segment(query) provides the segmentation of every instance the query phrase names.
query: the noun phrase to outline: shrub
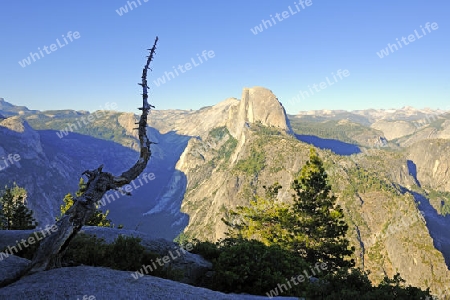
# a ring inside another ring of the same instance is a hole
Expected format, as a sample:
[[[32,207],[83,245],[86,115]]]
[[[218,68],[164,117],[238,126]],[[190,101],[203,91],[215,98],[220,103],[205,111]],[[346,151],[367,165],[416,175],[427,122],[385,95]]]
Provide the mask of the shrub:
[[[29,237],[31,237],[35,239],[35,243],[31,244],[30,243],[28,247],[23,247],[21,251],[20,249],[15,255],[29,260],[33,260],[32,259],[40,244],[40,242],[44,237],[43,233],[41,231],[37,231],[37,232],[30,234],[25,240],[29,241]]]
[[[283,250],[278,246],[267,246],[260,242],[255,240],[233,239],[225,239],[215,244],[208,242],[195,242],[193,252],[197,253],[213,261],[215,274],[210,281],[203,284],[209,288],[225,292],[242,293],[265,295],[280,284],[285,284],[292,276],[296,277],[309,269],[308,265],[299,257],[287,251]],[[283,294],[287,295],[296,295],[301,293],[307,283],[304,283],[298,285],[294,285]]]
[[[145,247],[140,244],[141,240],[140,238],[131,237],[119,235],[112,244],[107,244],[104,239],[82,233],[79,233],[70,241],[62,258],[62,266],[75,266],[84,265],[102,267],[106,267],[118,270],[129,271],[137,271],[144,265],[150,265],[162,256],[157,253],[146,250]],[[180,280],[182,277],[182,271],[173,269],[169,266],[165,266],[154,269],[149,275],[175,280]],[[39,246],[39,240],[36,243],[19,251],[16,255],[31,260]],[[40,231],[36,234],[43,234]],[[30,235],[34,237],[34,233]]]
[[[84,234],[78,234],[70,243],[62,260],[68,264],[75,265],[85,265],[107,267],[118,270],[129,271],[137,271],[144,265],[150,265],[157,260],[161,256],[157,253],[146,250],[145,247],[140,244],[141,240],[140,238],[119,235],[112,244],[108,244],[102,239],[95,236],[91,236]],[[182,273],[178,270],[173,270],[169,265],[154,269],[149,275],[175,280],[181,279]]]
[[[237,170],[249,175],[256,175],[261,171],[264,169],[266,162],[266,158],[264,153],[262,149],[259,149],[255,147],[251,147],[250,153],[248,157],[237,162],[237,163],[234,168]]]
[[[108,245],[105,243],[104,239],[98,238],[94,236],[81,233],[75,236],[70,242],[63,257],[63,263],[74,266],[80,265],[99,266],[108,266],[108,258],[106,254]]]
[[[209,260],[216,260],[219,256],[221,252],[218,246],[218,244],[207,241],[200,241],[196,239],[194,239],[192,243],[193,247],[193,249],[191,253],[200,255],[206,259]]]
[[[348,269],[343,267],[336,273],[327,275],[316,284],[310,285],[306,294],[306,299],[322,299],[327,300],[350,299],[372,300],[373,299],[385,300],[396,299],[402,300],[417,299],[431,299],[431,295],[428,289],[424,291],[419,288],[404,285],[404,281],[398,273],[391,279],[387,277],[377,286],[373,286],[368,278],[368,274],[357,268]]]

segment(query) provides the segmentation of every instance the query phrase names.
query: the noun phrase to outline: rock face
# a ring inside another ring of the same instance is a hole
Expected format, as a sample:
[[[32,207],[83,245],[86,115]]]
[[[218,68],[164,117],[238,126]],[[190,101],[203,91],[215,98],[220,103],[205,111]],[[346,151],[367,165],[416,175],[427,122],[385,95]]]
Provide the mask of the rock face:
[[[417,167],[417,178],[420,184],[431,187],[435,189],[450,192],[450,183],[449,179],[450,173],[450,157],[442,154],[448,154],[450,150],[450,141],[441,139],[439,140],[426,140],[413,144],[408,150],[408,157]]]
[[[179,110],[156,110],[152,112],[149,118],[149,126],[156,128],[159,132],[164,133],[174,131],[178,134],[192,137],[195,136],[203,136],[209,132],[213,128],[224,126],[228,120],[230,108],[239,104],[239,100],[233,98],[229,98],[213,106],[205,107],[195,111]]]
[[[376,122],[370,127],[382,131],[388,140],[391,140],[399,138],[414,133],[417,129],[414,125],[408,122],[404,121],[393,121],[381,120]]]
[[[232,163],[237,160],[246,141],[245,129],[258,122],[266,126],[274,127],[283,132],[292,132],[284,108],[270,90],[260,87],[254,88],[244,88],[241,101],[233,98],[229,98],[211,107],[206,107],[196,111],[153,111],[150,120],[150,124],[162,132],[175,131],[178,135],[191,136],[176,164],[173,176],[158,197],[156,206],[144,214],[145,216],[154,217],[156,213],[169,213],[177,218],[180,224],[187,225],[189,220],[179,214],[179,210],[187,191],[188,181],[186,176],[190,177],[190,186],[195,185],[191,182],[197,182],[196,178],[204,175],[201,173],[191,172],[190,168],[195,168],[196,164],[200,166],[212,159],[218,149],[225,144],[227,140],[215,141],[210,140],[208,136],[211,130],[220,127],[227,128],[233,138],[238,140],[238,144],[231,158]],[[218,182],[223,182],[224,178],[218,178]],[[217,226],[222,226],[219,219]],[[190,217],[197,219],[196,215]],[[222,194],[217,194],[218,199]],[[212,209],[209,213],[215,213]],[[195,221],[191,219],[189,223]]]
[[[28,123],[20,117],[16,116],[3,120],[0,124],[0,135],[7,139],[14,139],[21,146],[17,145],[22,149],[21,154],[22,158],[33,159],[39,158],[37,157],[43,154],[43,151],[39,135],[34,129],[32,129]]]
[[[241,100],[239,104],[230,108],[229,116],[227,126],[230,132],[235,138],[239,138],[246,123],[256,123],[260,122],[262,125],[270,127],[275,127],[287,132],[292,133],[286,113],[284,108],[273,93],[268,89],[261,87],[254,87],[252,88],[244,88]]]
[[[134,115],[130,113],[109,113],[90,124],[94,134],[97,129],[108,130],[119,133],[123,144],[69,131],[67,135],[61,137],[58,130],[36,130],[30,127],[28,121],[40,128],[48,128],[48,124],[54,122],[63,128],[77,121],[71,112],[69,120],[64,110],[62,113],[54,112],[51,118],[45,114],[33,115],[25,120],[19,116],[12,116],[0,122],[0,189],[6,185],[11,186],[14,182],[27,190],[28,207],[32,210],[40,228],[53,223],[56,217],[60,215],[60,206],[65,195],[77,191],[80,177],[85,170],[96,168],[102,163],[112,173],[119,174],[135,162],[140,154],[135,151],[139,142],[136,138]],[[178,185],[180,197],[178,207],[172,207],[177,214],[169,217],[165,211],[156,215],[146,216],[142,215],[162,202],[158,197],[166,186],[172,182],[173,169],[189,138],[170,131],[163,135],[153,128],[148,128],[148,135],[152,141],[158,143],[153,145],[151,162],[144,173],[152,174],[151,180],[136,180],[131,197],[124,196],[117,191],[109,193],[108,201],[103,206],[103,210],[110,210],[110,217],[116,225],[121,224],[128,228],[135,228],[152,233],[159,233],[161,238],[174,239],[187,222],[187,216],[179,212],[184,191],[184,186]],[[20,161],[9,163],[5,169],[4,157],[8,157],[20,156]],[[130,197],[132,204],[130,208]]]
[[[196,111],[183,111],[177,110],[153,111],[149,119],[149,125],[158,129],[162,134],[171,131],[176,131],[178,134],[192,136],[203,136],[214,128],[226,126],[235,138],[239,137],[246,124],[261,122],[264,126],[272,126],[287,132],[292,133],[284,108],[273,93],[268,89],[261,87],[243,88],[241,100],[233,98],[229,98],[213,106],[202,108]]]
[[[328,151],[318,150],[319,156],[324,159],[326,169],[332,183],[333,191],[338,198],[350,227],[349,239],[356,248],[355,257],[358,266],[371,271],[371,279],[378,283],[386,275],[392,278],[398,271],[409,284],[425,288],[429,287],[436,293],[444,286],[448,284],[449,272],[442,253],[434,247],[435,238],[430,236],[428,225],[419,212],[414,197],[409,193],[404,194],[393,186],[415,187],[416,181],[412,169],[403,152],[385,151],[382,148],[350,157],[337,155]],[[247,205],[255,192],[263,194],[262,186],[277,182],[283,187],[278,194],[278,200],[285,202],[291,201],[293,192],[289,187],[308,158],[308,145],[300,142],[291,136],[250,125],[235,143],[235,147],[224,147],[232,138],[224,131],[220,134],[212,134],[206,139],[192,139],[177,165],[188,178],[187,190],[183,201],[182,210],[190,216],[189,224],[185,231],[185,235],[214,241],[223,238],[227,229],[221,219],[229,217],[229,210],[239,205]],[[443,174],[444,169],[439,164],[436,168],[436,174]],[[435,157],[440,153],[447,153],[443,149],[436,149]],[[419,174],[424,166],[418,164],[417,168]]]
[[[10,187],[14,181],[29,192],[27,197],[29,208],[33,210],[35,218],[38,222],[40,227],[54,222],[55,216],[59,216],[59,207],[65,194],[76,191],[81,173],[103,163],[115,168],[114,172],[122,171],[126,168],[125,162],[131,164],[135,161],[136,155],[134,151],[109,141],[97,140],[92,137],[71,133],[66,138],[59,138],[54,131],[38,131],[31,128],[29,123],[16,115],[0,122],[0,155],[18,155],[19,160],[0,171],[0,182],[3,188],[7,183]]]

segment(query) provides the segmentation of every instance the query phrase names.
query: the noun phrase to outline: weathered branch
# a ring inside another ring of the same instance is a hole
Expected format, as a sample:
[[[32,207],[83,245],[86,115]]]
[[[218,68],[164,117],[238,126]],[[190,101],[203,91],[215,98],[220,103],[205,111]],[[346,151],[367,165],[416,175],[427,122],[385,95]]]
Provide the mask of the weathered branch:
[[[127,171],[122,173],[120,176],[114,178],[114,182],[118,188],[119,187],[129,183],[136,178],[143,172],[151,155],[150,146],[152,142],[148,138],[146,133],[147,121],[147,117],[150,109],[155,107],[148,103],[148,90],[149,88],[147,84],[147,72],[150,68],[150,64],[154,56],[156,49],[156,45],[158,41],[158,37],[155,38],[154,46],[150,49],[150,54],[147,58],[147,62],[143,69],[141,78],[142,82],[138,84],[141,85],[143,90],[142,96],[143,100],[143,105],[139,108],[142,112],[139,122],[139,126],[138,131],[139,131],[140,149],[140,157],[136,164]]]
[[[87,177],[86,191],[80,196],[74,199],[74,204],[56,224],[58,230],[46,238],[42,240],[40,245],[32,261],[29,273],[33,273],[61,266],[61,257],[70,241],[75,236],[85,223],[89,220],[96,210],[96,203],[101,200],[105,193],[112,189],[118,189],[134,180],[144,171],[151,156],[150,146],[152,143],[147,136],[147,116],[153,106],[148,103],[147,71],[155,53],[158,37],[156,37],[153,47],[151,49],[142,73],[142,81],[140,84],[143,89],[143,103],[140,109],[142,111],[139,122],[138,133],[140,144],[140,155],[138,161],[128,170],[124,172],[119,176],[115,176],[110,173],[102,171],[103,165],[93,170],[88,170],[81,174]]]

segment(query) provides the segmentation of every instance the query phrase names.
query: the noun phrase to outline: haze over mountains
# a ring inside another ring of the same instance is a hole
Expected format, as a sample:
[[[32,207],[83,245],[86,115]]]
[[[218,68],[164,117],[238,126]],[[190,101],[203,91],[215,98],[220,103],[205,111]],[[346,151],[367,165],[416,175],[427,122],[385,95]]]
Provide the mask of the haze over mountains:
[[[278,181],[283,187],[278,196],[280,201],[291,201],[290,184],[307,159],[310,144],[316,145],[327,169],[330,181],[349,222],[351,240],[357,249],[355,258],[359,266],[372,271],[371,279],[378,282],[386,273],[390,276],[398,272],[411,284],[439,291],[450,285],[450,235],[448,229],[450,225],[450,183],[449,179],[450,116],[448,111],[409,108],[391,110],[329,111],[311,111],[289,116],[272,91],[262,87],[244,88],[241,99],[229,98],[213,106],[194,111],[178,110],[153,110],[149,117],[149,138],[158,144],[152,145],[152,158],[145,172],[154,174],[154,179],[136,181],[131,197],[112,192],[102,208],[110,210],[113,223],[173,240],[180,232],[189,237],[214,240],[224,237],[225,226],[221,221],[234,206],[245,204],[264,186]],[[0,173],[0,186],[15,181],[29,192],[28,201],[41,225],[50,224],[59,213],[59,207],[65,194],[76,191],[81,172],[104,164],[107,171],[119,174],[138,158],[134,114],[110,111],[77,127],[75,132],[61,133],[71,125],[94,114],[84,111],[33,111],[0,100],[0,114],[8,118],[0,121],[0,157],[19,153],[21,160]]]

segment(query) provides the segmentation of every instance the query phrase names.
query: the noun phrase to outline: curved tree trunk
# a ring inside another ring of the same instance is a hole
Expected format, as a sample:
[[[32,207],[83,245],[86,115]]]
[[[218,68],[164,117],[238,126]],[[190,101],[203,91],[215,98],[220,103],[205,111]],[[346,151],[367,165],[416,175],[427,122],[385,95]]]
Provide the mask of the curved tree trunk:
[[[56,224],[57,230],[42,240],[38,249],[27,272],[29,274],[62,266],[60,265],[61,257],[69,242],[79,231],[91,217],[96,209],[96,204],[104,195],[108,191],[114,189],[119,189],[124,185],[129,184],[141,174],[146,167],[151,155],[150,146],[152,142],[148,139],[146,130],[148,113],[153,106],[148,103],[148,98],[147,71],[155,53],[158,37],[156,37],[153,47],[149,50],[150,54],[147,58],[147,62],[143,69],[141,85],[143,89],[143,105],[139,108],[142,112],[139,122],[139,126],[140,156],[137,162],[128,170],[118,176],[102,171],[103,165],[94,170],[88,170],[82,173],[88,178],[85,192],[81,196],[74,199],[74,204]]]

